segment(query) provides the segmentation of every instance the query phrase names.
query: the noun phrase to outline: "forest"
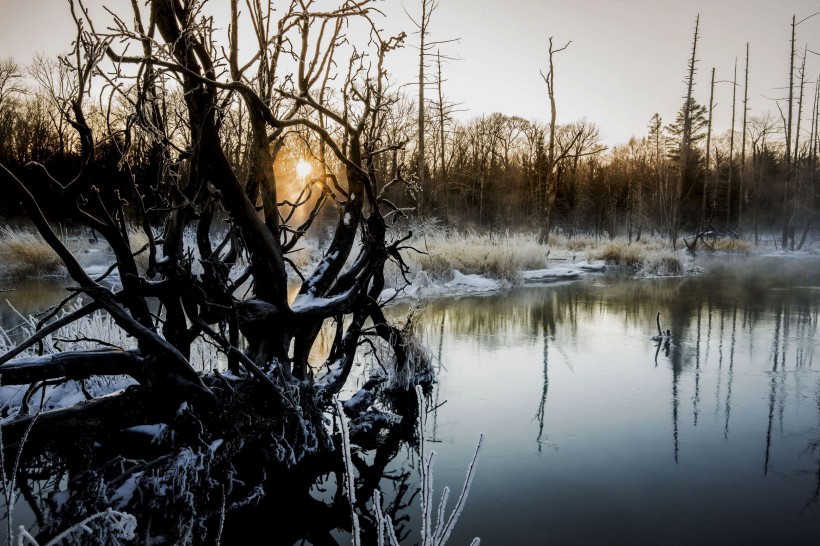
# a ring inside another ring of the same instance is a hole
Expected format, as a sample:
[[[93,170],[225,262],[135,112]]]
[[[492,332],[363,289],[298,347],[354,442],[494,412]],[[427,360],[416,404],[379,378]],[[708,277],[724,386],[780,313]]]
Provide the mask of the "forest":
[[[62,300],[27,323],[22,336],[5,335],[0,367],[1,386],[18,388],[3,408],[0,447],[9,542],[13,535],[11,508],[19,494],[32,506],[38,534],[29,543],[63,540],[79,521],[105,540],[146,543],[207,544],[240,539],[251,507],[268,502],[284,521],[315,509],[315,523],[282,531],[282,544],[304,539],[330,544],[339,528],[367,542],[398,543],[391,521],[409,502],[398,494],[382,514],[378,481],[405,444],[420,448],[422,532],[424,545],[446,543],[468,491],[477,451],[452,517],[445,518],[446,490],[436,515],[432,500],[432,456],[425,456],[425,421],[436,377],[435,358],[416,333],[416,310],[398,319],[388,311],[392,302],[411,281],[410,257],[425,253],[412,231],[425,223],[445,232],[535,233],[546,257],[552,237],[626,238],[629,244],[653,237],[693,253],[722,237],[798,252],[817,239],[820,82],[810,79],[792,19],[787,97],[777,102],[778,114],[748,111],[748,55],[733,74],[732,129],[719,134],[713,130],[714,101],[696,102],[693,91],[699,67],[699,17],[681,69],[683,98],[675,120],[648,113],[646,133],[618,146],[605,146],[593,119],[559,124],[561,64],[573,46],[546,36],[543,63],[544,121],[493,113],[460,120],[458,103],[446,95],[446,66],[428,29],[438,2],[422,0],[405,33],[385,35],[376,0],[229,1],[223,21],[211,14],[216,2],[177,0],[135,1],[102,19],[92,16],[83,0],[69,0],[64,7],[76,31],[63,56],[0,60],[0,213],[6,221],[32,227],[59,258],[67,272]],[[61,230],[102,241],[112,258],[102,273],[84,267]],[[418,50],[419,76],[414,88],[392,81],[391,54],[412,44]],[[46,394],[73,385],[82,401],[66,407],[49,407]],[[307,493],[331,474],[338,485],[331,503],[320,505]],[[298,253],[309,244],[321,248],[318,261],[301,260]],[[111,389],[111,379],[125,377],[127,388]]]
[[[555,114],[553,52],[552,38],[545,56],[545,116],[549,121],[523,119],[498,112],[460,121],[456,115],[460,104],[446,97],[441,55],[421,46],[421,94],[392,84],[386,67],[376,139],[393,147],[373,160],[379,178],[389,178],[399,165],[412,185],[390,188],[386,194],[393,204],[415,216],[433,218],[454,229],[541,230],[548,212],[552,226],[568,236],[583,234],[612,238],[621,234],[638,241],[644,233],[678,240],[678,233],[693,238],[706,230],[751,238],[757,245],[762,237],[798,250],[817,226],[818,86],[805,69],[809,49],[797,50],[793,25],[790,58],[783,60],[790,74],[785,99],[773,102],[776,111],[753,112],[747,109],[749,56],[726,82],[732,85],[732,129],[718,134],[712,130],[715,84],[714,68],[709,83],[711,104],[699,104],[692,95],[697,67],[698,28],[696,24],[685,74],[686,93],[674,120],[664,120],[657,114],[647,116],[647,133],[611,147],[603,146],[595,120],[584,119],[556,125]],[[26,172],[30,184],[43,188],[42,205],[48,209],[58,198],[48,188],[48,175],[30,167],[38,163],[51,172],[69,176],[81,162],[81,138],[70,122],[71,95],[82,96],[84,117],[97,142],[96,162],[109,173],[110,183],[123,193],[133,193],[132,178],[143,196],[142,184],[168,183],[159,174],[165,167],[152,148],[151,138],[133,118],[128,98],[103,77],[93,88],[99,99],[91,100],[91,79],[79,83],[75,59],[36,57],[29,66],[7,57],[0,67],[0,161],[14,172]],[[238,93],[227,93],[220,103],[219,132],[229,164],[243,182],[251,176],[253,137],[248,108]],[[183,111],[184,96],[174,81],[166,75],[154,84],[161,93],[162,130],[177,152],[168,159],[183,164],[188,139]],[[331,173],[340,174],[340,163],[320,150],[315,136],[292,133],[284,134],[275,168],[281,170],[280,180],[292,175],[296,158],[309,155]],[[2,204],[6,217],[21,213],[12,202]],[[326,87],[321,88],[322,100],[340,100]],[[428,23],[437,5],[423,2]],[[311,121],[325,123],[318,112]],[[131,171],[121,168],[126,157]]]

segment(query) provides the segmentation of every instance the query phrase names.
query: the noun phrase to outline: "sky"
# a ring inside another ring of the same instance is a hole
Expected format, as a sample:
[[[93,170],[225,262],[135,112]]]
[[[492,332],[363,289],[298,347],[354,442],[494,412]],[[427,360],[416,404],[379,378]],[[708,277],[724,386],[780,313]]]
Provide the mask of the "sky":
[[[687,66],[696,16],[701,15],[694,97],[700,104],[708,104],[711,68],[716,68],[715,129],[720,132],[730,129],[733,67],[737,57],[739,83],[743,83],[746,42],[750,46],[749,107],[751,116],[778,111],[774,99],[785,97],[789,73],[788,60],[791,16],[796,15],[798,21],[820,11],[820,0],[440,0],[430,26],[431,40],[459,40],[441,46],[442,54],[456,58],[444,67],[444,92],[451,102],[460,104],[457,116],[463,120],[495,112],[543,121],[549,120],[549,97],[539,71],[547,72],[547,39],[552,36],[557,47],[572,41],[567,49],[555,56],[555,85],[558,123],[565,123],[584,118],[598,125],[605,145],[623,144],[632,136],[645,136],[649,119],[657,112],[669,124],[684,100]],[[73,31],[67,2],[59,0],[0,0],[0,57],[11,56],[26,64],[37,51],[51,56],[68,48]],[[410,46],[419,39],[407,14],[419,16],[420,0],[382,0],[378,5],[387,16],[379,21],[387,33],[408,32],[408,46],[388,58],[388,68],[396,84],[411,84],[417,76],[417,51]],[[796,48],[802,51],[804,46],[820,52],[820,14],[797,25]],[[820,55],[808,53],[806,93],[813,93],[813,83],[820,70]],[[124,0],[87,0],[99,13],[100,7],[121,5]],[[742,86],[737,94],[738,125],[741,116]]]

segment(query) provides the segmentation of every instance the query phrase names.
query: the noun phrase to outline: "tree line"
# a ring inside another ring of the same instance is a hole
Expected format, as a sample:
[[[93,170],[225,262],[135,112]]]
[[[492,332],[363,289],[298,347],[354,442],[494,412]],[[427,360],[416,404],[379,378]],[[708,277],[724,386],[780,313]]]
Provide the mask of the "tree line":
[[[779,117],[769,112],[759,114],[748,112],[748,43],[744,84],[738,81],[737,65],[733,79],[732,128],[720,135],[713,132],[715,75],[713,68],[709,104],[699,104],[693,93],[699,35],[696,27],[686,79],[687,93],[675,119],[666,123],[657,113],[648,120],[646,133],[609,149],[601,143],[600,128],[590,119],[555,125],[553,54],[568,47],[554,49],[550,38],[546,82],[552,116],[548,123],[495,112],[464,121],[455,118],[459,105],[448,100],[443,90],[441,53],[420,55],[420,89],[428,88],[427,99],[389,86],[385,88],[385,113],[380,121],[377,138],[395,148],[373,161],[379,174],[387,177],[399,166],[414,184],[387,191],[393,203],[409,214],[433,217],[452,227],[544,229],[545,210],[550,213],[552,227],[565,233],[638,239],[648,233],[677,239],[679,234],[694,237],[709,230],[752,237],[757,242],[777,231],[777,241],[792,248],[801,247],[817,226],[818,84],[810,82],[805,68],[807,49],[795,52],[793,35],[789,95]],[[65,115],[66,97],[76,85],[65,58],[51,59],[39,56],[27,67],[7,58],[0,63],[0,161],[16,170],[36,163],[68,172],[77,166],[80,143]],[[137,183],[156,184],[163,159],[156,156],[145,135],[132,131],[128,145],[131,173],[125,176],[117,149],[125,146],[120,128],[131,124],[125,100],[103,87],[98,100],[85,96],[91,130],[111,138],[97,139],[101,157],[110,156],[110,181],[125,193],[130,191],[135,168]],[[251,117],[242,101],[235,97],[222,103],[219,115],[228,157],[244,181],[250,178],[253,148]],[[161,105],[169,136],[178,151],[174,158],[184,167],[185,133],[183,120],[177,121],[185,97],[168,81]],[[323,145],[309,135],[286,135],[281,158],[300,156]],[[320,162],[338,174],[340,167],[324,151]],[[423,23],[428,25],[431,9],[425,1]],[[4,214],[13,214],[6,202]],[[429,32],[421,28],[422,41]]]

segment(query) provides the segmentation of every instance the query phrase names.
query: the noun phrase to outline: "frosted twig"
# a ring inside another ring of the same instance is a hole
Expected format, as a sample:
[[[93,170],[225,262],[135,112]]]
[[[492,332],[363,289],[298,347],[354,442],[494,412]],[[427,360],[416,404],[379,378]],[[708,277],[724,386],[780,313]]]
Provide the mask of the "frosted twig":
[[[422,512],[422,546],[443,546],[447,541],[464,507],[472,481],[479,454],[483,441],[483,433],[479,437],[475,453],[467,469],[467,474],[462,490],[450,515],[445,524],[443,524],[446,512],[446,505],[450,491],[449,486],[443,489],[442,496],[437,513],[437,520],[435,528],[432,527],[431,520],[433,497],[432,477],[433,473],[433,463],[435,452],[426,453],[426,443],[424,434],[426,421],[426,404],[421,385],[416,385],[416,392],[419,405],[419,416],[418,420],[419,432],[421,486]],[[470,546],[478,546],[480,540],[476,537]]]
[[[355,493],[353,468],[347,420],[341,403],[336,397],[335,404],[340,420],[340,424],[342,440],[342,449],[345,467],[345,481],[348,494],[351,515],[352,527],[352,542],[354,546],[361,546],[360,530],[358,517],[355,511]]]
[[[118,537],[124,540],[129,541],[134,539],[137,522],[135,517],[130,514],[109,509],[92,515],[64,531],[42,546],[57,546],[77,532],[82,532],[91,534],[93,531],[88,525],[92,522],[98,519],[103,519],[110,527],[110,531]],[[17,546],[40,546],[34,537],[21,525],[19,532]]]
[[[398,540],[395,534],[395,530],[390,517],[384,515],[381,505],[381,494],[379,490],[374,490],[373,503],[377,524],[378,542],[378,546],[384,546],[385,528],[390,546],[399,546]]]

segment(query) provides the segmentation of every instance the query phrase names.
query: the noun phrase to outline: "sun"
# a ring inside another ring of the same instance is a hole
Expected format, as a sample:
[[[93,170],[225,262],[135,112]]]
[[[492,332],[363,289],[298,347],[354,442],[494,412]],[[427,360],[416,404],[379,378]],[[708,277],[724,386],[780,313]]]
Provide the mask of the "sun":
[[[297,176],[299,179],[303,179],[307,178],[310,174],[312,170],[312,165],[307,161],[303,159],[299,159],[295,167]]]

